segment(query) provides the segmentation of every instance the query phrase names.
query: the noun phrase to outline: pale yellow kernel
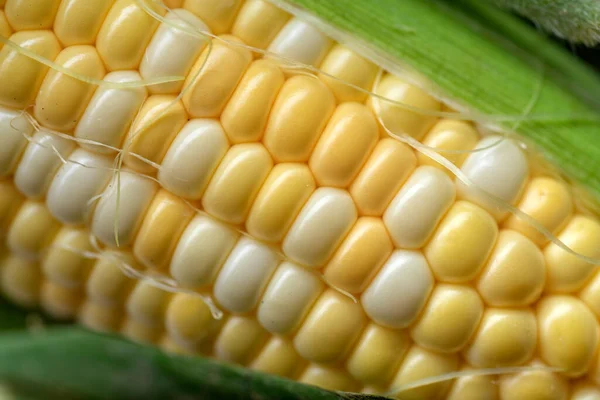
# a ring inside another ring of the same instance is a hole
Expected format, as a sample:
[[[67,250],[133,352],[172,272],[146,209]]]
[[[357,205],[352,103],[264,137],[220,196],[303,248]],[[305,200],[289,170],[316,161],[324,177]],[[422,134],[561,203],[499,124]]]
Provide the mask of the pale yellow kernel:
[[[12,221],[24,201],[24,197],[8,179],[4,181],[0,181],[0,240],[3,240],[7,234]]]
[[[48,249],[42,261],[42,270],[47,279],[65,287],[79,287],[83,285],[89,274],[94,261],[86,255],[94,251],[89,239],[89,233],[87,230],[63,226]]]
[[[189,114],[194,118],[209,117],[218,117],[222,112],[250,63],[252,59],[250,51],[243,47],[215,40],[212,47],[207,47],[202,53],[190,71],[184,85],[186,89],[182,99]],[[241,43],[239,39],[232,36],[224,36],[221,38],[230,42]]]
[[[313,77],[303,76],[296,76],[287,80],[280,91],[270,114],[263,141],[269,151],[277,162],[304,162],[308,160],[313,149],[327,122],[334,111],[335,101],[331,91],[319,80]]]
[[[13,254],[0,257],[0,288],[3,295],[12,302],[24,308],[32,308],[38,305],[40,289],[43,277],[38,263],[21,258]]]
[[[52,27],[61,0],[7,0],[4,9],[6,16],[12,27],[15,31],[41,29],[48,29]]]
[[[91,99],[97,86],[82,81],[52,69],[46,76],[37,95],[33,112],[36,119],[40,124],[50,129],[56,130],[67,133],[73,131]],[[88,45],[72,46],[65,49],[57,56],[55,62],[70,71],[93,79],[102,79],[105,74],[105,68],[95,48]]]
[[[532,358],[538,340],[536,317],[531,309],[513,309],[487,308],[476,333],[469,346],[464,352],[464,356],[471,365],[482,368],[489,368],[521,365],[527,362]]]
[[[337,108],[316,145],[309,160],[309,165],[319,185],[344,188],[349,185],[358,173],[376,144],[378,139],[378,130],[376,121],[373,115],[367,107],[358,103],[344,103]]]
[[[162,270],[168,266],[178,241],[188,222],[192,219],[194,212],[192,208],[182,200],[166,191],[161,190],[156,195],[147,212],[139,232],[134,243],[133,252],[139,262],[148,268]]]
[[[247,70],[221,115],[221,122],[226,133],[232,143],[238,143],[259,141],[263,136],[268,117],[276,97],[285,80],[284,75],[280,68],[273,63],[265,60],[256,60]]]
[[[294,347],[302,357],[315,362],[324,363],[337,361],[344,357],[356,340],[366,322],[366,317],[359,304],[355,303],[349,298],[331,288],[321,295],[303,323],[294,339]]]
[[[237,144],[230,148],[214,174],[207,188],[202,201],[203,208],[210,214],[227,222],[238,224],[244,222],[261,186],[266,179],[273,166],[273,161],[262,144],[256,143]]]
[[[406,145],[396,140],[387,138],[379,142],[349,189],[360,213],[364,215],[381,216],[400,188],[416,167],[417,160],[413,151]]]
[[[411,341],[407,331],[403,330],[395,330],[383,327],[371,322],[364,331],[362,335],[351,354],[346,364],[347,369],[350,374],[361,383],[376,386],[384,386],[388,384],[392,377],[394,372],[406,354],[411,345]]]
[[[570,293],[581,289],[588,281],[596,269],[594,265],[580,259],[564,250],[554,243],[550,243],[544,250],[547,272],[547,282],[545,290],[552,293]],[[600,257],[600,221],[592,216],[575,215],[568,223],[558,236],[559,240],[573,251],[586,256],[594,258]]]
[[[319,387],[323,389],[335,391],[353,392],[357,391],[360,386],[356,381],[343,370],[339,368],[316,364],[311,364],[306,368],[298,379],[298,381],[302,383]]]
[[[232,34],[244,41],[248,45],[256,48],[263,49],[267,47],[290,18],[289,14],[275,5],[263,0],[247,0],[239,12],[231,30]]]
[[[469,151],[475,147],[479,139],[479,135],[476,129],[469,122],[447,119],[440,119],[431,129],[423,139],[423,144],[432,148],[453,164],[460,167],[467,156]],[[442,169],[454,179],[454,174],[436,161],[421,153],[417,153],[418,160],[420,165],[430,165]],[[440,150],[463,151],[460,153],[453,153]]]
[[[381,219],[370,217],[360,217],[332,258],[324,269],[324,277],[330,285],[352,293],[359,293],[363,291],[391,253],[393,249],[393,244]]]
[[[7,20],[5,12],[2,10],[0,10],[0,35],[1,35],[6,38],[9,38],[13,31],[9,24],[8,20]],[[0,51],[3,47],[5,43],[0,43]]]
[[[7,244],[10,250],[24,257],[31,259],[37,259],[52,241],[56,233],[60,229],[60,224],[50,214],[48,210],[43,203],[27,201],[20,208],[13,221],[8,232],[7,240]]]
[[[518,206],[520,210],[532,218],[551,233],[556,234],[567,222],[567,220],[573,211],[573,202],[570,194],[567,185],[557,180],[547,177],[538,177],[531,180],[526,187],[522,198]],[[527,222],[521,219],[517,215],[512,215],[504,224],[505,228],[516,230],[527,236],[539,246],[547,244],[549,240],[538,230]]]
[[[298,369],[299,365],[302,365],[300,358],[290,341],[274,335],[267,343],[258,355],[249,365],[250,368],[261,372],[284,377],[291,377]]]
[[[229,31],[240,8],[243,3],[243,0],[232,0],[228,1],[218,0],[184,0],[183,4],[183,8],[192,12],[208,24],[214,34],[221,34]]]
[[[401,364],[399,369],[391,385],[391,389],[402,389],[402,386],[423,379],[430,377],[437,376],[456,371],[458,368],[458,357],[453,354],[445,355],[429,351],[418,346],[414,345],[408,352]],[[394,395],[395,398],[405,400],[416,400],[429,399],[433,400],[442,399],[450,387],[451,381],[445,381],[438,383],[407,390],[403,390]]]
[[[498,229],[496,221],[488,212],[469,202],[459,201],[452,206],[434,233],[431,239],[424,249],[424,253],[436,278],[446,282],[465,282],[471,280],[478,274],[492,250],[498,235]]]
[[[177,100],[176,96],[166,95],[155,95],[149,97],[141,108],[125,140],[128,152],[136,154],[152,162],[160,164],[177,134],[184,126],[189,118],[181,101]],[[157,172],[153,166],[129,153],[124,159],[126,165],[140,172],[149,174]]]
[[[118,330],[122,317],[122,311],[120,307],[113,307],[88,301],[85,301],[79,310],[78,315],[78,319],[81,324],[95,331],[108,332],[114,332]]]
[[[350,101],[363,103],[367,98],[367,91],[370,91],[372,87],[378,72],[377,66],[346,47],[338,44],[333,47],[320,65],[320,69],[323,73],[318,76],[329,86],[339,103]],[[361,91],[347,84],[351,84],[363,90]]]
[[[98,52],[109,70],[126,70],[138,68],[145,50],[159,24],[157,20],[140,7],[137,0],[118,0],[111,8],[102,25],[98,34],[96,44]],[[144,2],[160,15],[164,15],[166,11],[152,2]]]
[[[498,384],[500,399],[513,400],[525,399],[530,400],[568,400],[570,385],[564,376],[548,371],[534,370],[511,375],[500,376]],[[534,362],[531,367],[545,367],[544,363]]]
[[[439,284],[433,291],[429,300],[419,319],[411,329],[411,336],[416,343],[425,348],[444,353],[454,353],[465,347],[477,328],[484,310],[484,305],[476,291],[468,286],[445,284]]]
[[[4,46],[0,52],[0,104],[17,109],[24,109],[33,105],[43,80],[49,70],[48,67],[22,54],[8,46]],[[15,33],[9,37],[10,41],[46,59],[54,61],[62,49],[53,31],[23,31]]]
[[[248,363],[254,355],[259,352],[267,339],[266,331],[259,325],[255,318],[250,318],[238,316],[231,316],[225,323],[214,344],[214,351],[216,356],[222,360],[244,365]]]
[[[429,112],[441,111],[442,104],[432,97],[423,90],[404,81],[404,80],[388,73],[379,83],[375,89],[375,93],[386,98],[417,109],[422,112],[410,110],[386,101],[373,97],[368,100],[375,113],[379,115],[384,125],[392,134],[399,135],[407,134],[418,140],[422,139],[426,133],[439,118],[436,116],[428,115]]]
[[[535,302],[541,295],[546,279],[546,270],[543,256],[539,248],[526,237],[515,231],[505,230],[500,232],[496,245],[486,265],[477,280],[476,286],[487,305],[495,306],[524,306]]]
[[[40,304],[45,313],[56,319],[65,320],[73,319],[77,314],[84,297],[84,293],[79,288],[69,288],[46,281],[42,284],[40,296]]]
[[[94,44],[99,31],[109,11],[115,0],[63,0],[60,4],[54,25],[54,32],[64,46],[80,45],[85,44]]]
[[[267,178],[253,204],[246,225],[248,233],[259,239],[271,242],[280,242],[297,215],[317,186],[310,170],[306,165],[297,163],[283,163],[275,166]]]
[[[539,345],[541,358],[550,366],[560,368],[562,372],[568,376],[580,376],[588,370],[591,364],[599,342],[599,332],[598,323],[594,315],[583,302],[574,297],[562,295],[545,296],[537,305],[537,314],[539,330]]]

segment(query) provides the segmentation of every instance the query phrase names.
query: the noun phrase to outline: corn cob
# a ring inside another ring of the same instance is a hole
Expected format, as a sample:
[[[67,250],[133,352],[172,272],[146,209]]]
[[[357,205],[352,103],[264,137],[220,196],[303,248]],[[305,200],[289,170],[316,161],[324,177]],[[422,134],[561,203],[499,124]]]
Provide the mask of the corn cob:
[[[0,122],[3,146],[0,150],[0,283],[4,296],[24,307],[40,306],[55,318],[76,319],[91,329],[120,332],[134,340],[154,343],[170,351],[204,355],[333,390],[385,392],[434,376],[475,369],[519,366],[546,367],[496,377],[468,375],[395,393],[401,399],[582,399],[600,395],[598,318],[600,314],[600,278],[593,265],[573,255],[526,222],[463,183],[446,167],[455,166],[478,186],[530,216],[572,250],[594,259],[600,258],[600,221],[576,206],[569,186],[536,165],[516,141],[483,134],[474,124],[436,115],[450,106],[331,39],[310,24],[263,0],[191,0],[166,2],[173,10],[134,0],[70,0],[14,0],[7,0],[0,14],[0,32],[14,43],[81,76],[106,83],[97,85],[43,65],[5,44],[0,53]],[[387,133],[402,132],[428,146],[463,153],[448,153],[445,167]],[[167,76],[186,77],[156,85],[125,87],[118,84]],[[303,73],[273,55],[318,68],[319,75]],[[426,111],[422,113],[370,97],[367,91]],[[117,150],[126,151],[118,176],[112,173]],[[217,34],[214,39],[189,31]],[[133,279],[140,276],[154,277],[155,281]],[[162,19],[153,18],[143,4]]]

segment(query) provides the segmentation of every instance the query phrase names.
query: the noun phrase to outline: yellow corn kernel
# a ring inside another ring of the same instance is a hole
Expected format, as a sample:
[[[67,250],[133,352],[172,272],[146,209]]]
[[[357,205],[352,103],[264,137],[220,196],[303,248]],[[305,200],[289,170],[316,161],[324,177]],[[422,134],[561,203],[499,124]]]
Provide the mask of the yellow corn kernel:
[[[360,217],[348,235],[344,240],[324,270],[324,276],[328,283],[333,286],[351,293],[361,293],[393,251],[393,245],[384,224],[380,219],[371,217]]]
[[[120,70],[137,69],[140,63],[146,48],[154,32],[159,25],[158,21],[139,6],[136,0],[117,0],[104,20],[97,37],[96,44],[97,50],[109,71]],[[164,9],[155,5],[151,2],[145,3],[160,15],[164,15]]]
[[[538,247],[526,237],[515,231],[505,230],[500,232],[496,245],[486,265],[477,279],[476,286],[486,303],[491,306],[498,307],[510,306],[512,307],[529,305],[536,301],[540,296],[546,280],[546,270],[542,253]]]
[[[177,293],[171,300],[166,310],[165,321],[166,330],[172,340],[177,343],[186,348],[192,348],[207,339],[211,327],[217,321],[213,319],[210,308],[206,305],[205,301],[198,295],[183,293]]]
[[[31,136],[33,132],[33,127],[24,116],[17,112],[2,108],[0,108],[0,130],[2,133],[2,146],[0,149],[0,179],[4,178],[13,173],[22,154],[28,142],[26,136]]]
[[[188,225],[177,243],[170,265],[170,273],[183,287],[196,288],[206,286],[212,283],[216,275],[234,246],[239,236],[237,232],[207,216],[197,215]]]
[[[155,95],[149,97],[140,110],[126,138],[125,144],[128,152],[136,154],[152,162],[160,164],[177,134],[186,124],[188,117],[181,101],[177,100],[175,96],[167,95]],[[151,173],[155,171],[153,166],[129,153],[125,158],[125,164],[131,168],[143,173]]]
[[[11,25],[15,31],[41,29],[48,29],[52,27],[61,0],[7,0],[4,9],[7,18]]]
[[[301,359],[296,352],[291,342],[279,337],[273,336],[266,344],[260,352],[249,365],[250,368],[261,372],[284,377],[291,377],[298,368]]]
[[[160,190],[154,198],[147,212],[135,241],[133,249],[133,253],[138,261],[148,268],[153,269],[162,270],[168,266],[172,255],[178,241],[186,226],[193,216],[194,212],[190,206],[177,197],[164,190]]]
[[[122,317],[122,312],[120,308],[107,306],[103,304],[99,304],[88,301],[86,301],[81,306],[78,313],[78,319],[81,324],[95,331],[108,332],[114,332],[118,330]]]
[[[484,312],[481,322],[469,346],[464,352],[464,356],[471,365],[482,368],[489,368],[519,365],[528,362],[532,357],[537,344],[537,325],[535,316],[532,310],[515,308],[509,309],[487,308]]]
[[[229,31],[240,8],[243,2],[242,0],[233,0],[225,2],[218,0],[184,0],[183,4],[183,8],[190,11],[206,22],[214,33],[218,35]]]
[[[92,270],[87,280],[85,290],[89,300],[95,303],[105,305],[111,307],[118,307],[123,303],[134,285],[134,280],[122,271],[127,268],[135,269],[133,257],[128,253],[107,252],[102,254],[98,260],[93,265]]]
[[[21,193],[14,186],[9,180],[5,181],[0,181],[0,239],[4,240],[15,215],[17,215],[19,209],[25,200]]]
[[[593,383],[589,381],[579,381],[574,384],[571,394],[570,400],[593,400],[600,399],[600,389]]]
[[[32,308],[38,305],[40,289],[43,278],[38,263],[24,259],[14,255],[7,255],[0,258],[0,288],[3,295],[7,297],[10,301],[22,307],[28,308]]]
[[[247,0],[241,8],[237,17],[231,30],[232,34],[239,38],[245,43],[250,46],[261,49],[266,49],[271,42],[286,23],[290,17],[288,13],[265,0]]]
[[[423,144],[433,148],[442,156],[447,159],[455,165],[460,167],[468,155],[467,151],[472,150],[476,145],[479,140],[479,135],[476,129],[470,123],[463,121],[446,119],[442,119],[435,124],[423,139]],[[440,168],[454,179],[454,174],[436,161],[421,153],[418,153],[418,160],[420,165],[428,165]],[[456,153],[446,152],[442,150],[457,151],[466,151],[462,153]]]
[[[468,282],[478,274],[492,250],[498,236],[498,228],[495,220],[490,214],[472,203],[463,201],[457,201],[446,215],[434,233],[431,239],[424,249],[424,253],[434,274],[438,280],[446,282]]]
[[[392,133],[398,135],[408,134],[418,140],[422,139],[425,134],[437,120],[438,116],[427,115],[426,111],[436,112],[441,110],[442,104],[421,89],[408,83],[393,75],[387,74],[379,83],[375,89],[375,93],[386,98],[423,111],[418,113],[395,104],[375,98],[370,98],[369,101],[375,113],[379,115],[386,128]]]
[[[379,70],[377,66],[344,46],[338,44],[333,47],[320,65],[320,70],[323,71],[319,76],[330,88],[339,103],[348,102],[364,102],[367,98],[367,91],[370,91],[372,87]],[[356,86],[365,91],[360,91],[349,84]]]
[[[217,357],[223,360],[233,362],[244,365],[250,361],[255,354],[259,353],[267,338],[266,332],[258,323],[254,318],[250,318],[238,316],[231,316],[225,323],[214,344],[214,352]]]
[[[163,322],[166,310],[172,295],[171,293],[164,291],[144,281],[138,281],[126,301],[125,306],[128,315],[130,319],[135,320],[138,324],[142,324],[151,327],[161,326]]]
[[[357,212],[350,196],[346,191],[334,188],[322,187],[314,192],[296,219],[285,237],[282,247],[285,255],[294,261],[307,266],[316,267],[324,265],[350,230],[357,218]]]
[[[299,382],[306,384],[320,387],[327,390],[349,392],[359,391],[358,390],[360,386],[354,379],[341,369],[334,367],[330,367],[323,365],[315,364],[311,364],[304,370],[298,379]]]
[[[299,354],[304,358],[317,363],[326,363],[338,361],[344,357],[358,338],[362,329],[366,323],[366,318],[360,306],[347,297],[340,293],[330,289],[324,292],[317,301],[303,323],[294,339],[294,345]]]
[[[218,117],[223,110],[249,65],[252,59],[251,51],[236,45],[242,42],[233,36],[222,36],[222,39],[228,42],[214,40],[212,47],[204,50],[190,71],[184,85],[187,89],[182,98],[184,104],[189,114],[194,118],[211,117]]]
[[[57,171],[62,164],[62,159],[67,159],[75,147],[73,142],[42,130],[34,134],[25,151],[16,169],[14,178],[15,186],[30,199],[41,199],[45,196],[54,177]]]
[[[450,390],[447,395],[446,400],[478,400],[482,399],[491,400],[499,400],[498,388],[494,378],[489,376],[481,376],[467,375],[455,379]],[[466,365],[461,369],[470,371],[476,369],[470,366]]]
[[[569,383],[564,377],[549,371],[528,371],[512,375],[500,376],[498,387],[501,399],[512,400],[522,399],[539,400],[564,400],[568,399],[569,389]],[[539,362],[533,362],[532,367],[543,367],[544,365]]]
[[[152,181],[127,170],[122,170],[119,176],[114,177],[103,193],[95,209],[91,226],[91,230],[95,237],[108,246],[113,247],[130,245],[133,241],[145,214],[157,190],[157,185]]]
[[[225,108],[221,116],[221,121],[229,139],[234,143],[252,142],[259,141],[263,136],[269,114],[278,93],[284,82],[284,74],[278,66],[271,62],[264,60],[257,60],[250,65]]]
[[[408,146],[393,139],[382,139],[376,146],[368,160],[351,186],[350,191],[360,213],[364,215],[381,216],[397,192],[416,167],[416,158],[414,153]]]
[[[94,261],[87,257],[86,252],[90,254],[94,250],[89,240],[89,233],[85,230],[67,227],[65,226],[60,230],[49,248],[42,261],[42,271],[47,279],[61,286],[69,288],[74,288],[82,286],[89,274]]]
[[[39,258],[41,253],[52,241],[61,226],[50,214],[47,209],[42,203],[31,201],[26,201],[20,208],[13,221],[8,231],[7,242],[9,249],[23,257],[30,259],[35,259]]]
[[[178,196],[196,200],[201,198],[212,176],[229,148],[228,141],[222,126],[218,121],[211,119],[193,119],[188,122],[175,137],[162,161],[158,174],[158,178],[161,186]]]
[[[54,70],[51,70],[44,79],[35,101],[34,115],[38,122],[47,128],[65,132],[71,132],[82,115],[96,88],[97,87]],[[104,66],[95,48],[91,46],[84,45],[80,46],[72,46],[65,49],[57,56],[55,62],[71,71],[93,79],[102,79],[105,74]]]
[[[545,296],[537,305],[537,314],[539,330],[539,345],[541,358],[550,366],[560,368],[562,372],[568,376],[580,376],[587,371],[591,363],[599,342],[599,330],[598,323],[594,315],[583,302],[573,297],[563,295]]]
[[[551,242],[544,250],[544,256],[548,273],[547,284],[545,290],[552,293],[570,293],[581,289],[591,277],[595,270],[594,266],[568,253],[555,244]],[[558,239],[575,252],[594,258],[600,257],[600,221],[594,218],[581,215],[575,215],[558,235]]]
[[[346,103],[337,107],[322,135],[315,147],[309,161],[309,165],[317,181],[320,186],[347,187],[358,173],[376,144],[378,137],[377,124],[375,118],[366,106],[356,103]]]
[[[573,201],[566,185],[555,179],[544,177],[539,177],[531,180],[525,189],[525,192],[518,207],[521,211],[533,218],[546,229],[554,234],[566,224],[569,217],[573,211]],[[539,246],[545,245],[549,240],[530,224],[513,214],[504,224],[506,228],[519,231],[528,237]]]
[[[64,46],[68,46],[90,44],[94,44],[99,31],[109,11],[115,0],[63,0],[58,9],[54,26],[54,31],[61,42]]]
[[[6,38],[9,38],[13,32],[6,17],[6,15],[3,10],[0,10],[0,35],[1,35]],[[0,51],[3,47],[5,43],[0,43]]]
[[[246,225],[248,233],[259,239],[271,242],[280,242],[296,217],[315,189],[316,185],[312,173],[306,165],[297,163],[282,163],[274,167],[263,185],[250,211]]]
[[[39,89],[49,69],[48,67],[20,53],[6,45],[0,52],[0,104],[21,110],[34,104]],[[18,45],[44,58],[54,61],[62,49],[53,31],[40,31],[25,31],[17,32],[10,36],[9,40]]]
[[[429,377],[436,376],[456,371],[458,368],[458,357],[455,355],[445,355],[432,352],[414,345],[408,352],[401,364],[391,386],[393,388],[400,387],[405,384]],[[398,399],[414,400],[429,399],[441,399],[450,387],[450,381],[447,381],[408,390],[402,391],[394,396]]]
[[[245,219],[259,190],[273,166],[273,161],[263,145],[256,143],[237,144],[228,151],[211,180],[207,188],[202,201],[202,205],[208,213],[225,221],[236,224],[242,223]]]
[[[151,344],[157,342],[162,332],[161,327],[162,326],[150,325],[142,323],[130,318],[126,318],[122,326],[121,331],[124,336],[134,341],[142,343]]]
[[[306,76],[295,76],[286,81],[280,91],[271,111],[263,140],[264,144],[277,162],[306,162],[309,158],[311,153],[334,110],[335,100],[330,90],[322,82],[315,78]]]
[[[407,332],[389,329],[370,322],[366,328],[347,361],[346,366],[349,373],[361,383],[370,385],[383,386],[387,385],[391,379],[395,370],[403,359],[411,345],[411,341]]]
[[[411,336],[418,345],[437,352],[452,353],[459,351],[465,347],[478,326],[484,310],[483,302],[475,290],[468,286],[445,284],[439,284],[433,291],[429,300],[419,319],[411,329]]]
[[[263,327],[272,333],[284,335],[293,332],[300,324],[323,290],[324,285],[317,275],[303,268],[288,262],[282,262],[273,275],[258,306],[257,318]]]
[[[75,318],[82,303],[83,299],[84,293],[77,288],[68,288],[45,280],[41,287],[40,300],[40,305],[45,312],[56,319],[65,320],[69,320]]]

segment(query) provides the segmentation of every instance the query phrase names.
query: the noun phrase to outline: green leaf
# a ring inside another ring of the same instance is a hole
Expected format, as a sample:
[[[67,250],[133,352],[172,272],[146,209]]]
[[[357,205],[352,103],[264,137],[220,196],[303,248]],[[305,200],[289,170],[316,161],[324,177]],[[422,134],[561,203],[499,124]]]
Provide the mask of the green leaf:
[[[76,327],[66,328],[52,328],[40,333],[18,332],[0,335],[0,381],[4,381],[23,398],[51,400],[56,399],[125,400],[129,399],[186,400],[190,399],[283,400],[382,400],[382,397],[331,392],[285,379],[256,372],[208,359],[167,354],[154,347],[133,343],[116,336],[93,333]]]
[[[311,0],[288,0],[286,1],[307,11],[343,32],[349,32],[362,43],[367,43],[369,49],[374,49],[380,64],[393,71],[408,69],[425,78],[442,94],[464,106],[477,115],[481,115],[484,122],[495,123],[509,129],[518,124],[517,132],[528,142],[537,145],[549,159],[572,179],[585,186],[600,199],[600,77],[579,61],[517,18],[480,0],[337,0],[333,1]],[[519,118],[527,114],[520,123]],[[505,35],[512,31],[512,36]]]

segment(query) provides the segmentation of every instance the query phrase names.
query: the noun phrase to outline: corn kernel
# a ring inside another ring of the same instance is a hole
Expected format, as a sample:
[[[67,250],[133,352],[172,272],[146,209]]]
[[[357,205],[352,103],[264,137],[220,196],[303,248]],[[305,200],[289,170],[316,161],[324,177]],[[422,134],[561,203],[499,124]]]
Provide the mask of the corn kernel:
[[[58,9],[54,26],[54,30],[61,43],[66,46],[90,44],[94,44],[99,31],[109,11],[115,0],[63,0]]]
[[[250,46],[261,49],[266,49],[271,42],[287,22],[290,17],[288,13],[265,0],[247,0],[242,7],[237,17],[231,30],[232,34],[239,38],[245,43]]]
[[[291,342],[281,338],[273,336],[267,343],[255,359],[249,365],[250,368],[261,372],[285,377],[289,377],[298,369],[298,365],[301,361]]]
[[[81,287],[85,282],[89,274],[94,261],[87,258],[85,254],[82,254],[76,251],[87,252],[92,252],[93,248],[89,241],[89,234],[84,230],[64,226],[58,233],[44,257],[42,261],[42,270],[46,279],[66,288],[74,288]]]

